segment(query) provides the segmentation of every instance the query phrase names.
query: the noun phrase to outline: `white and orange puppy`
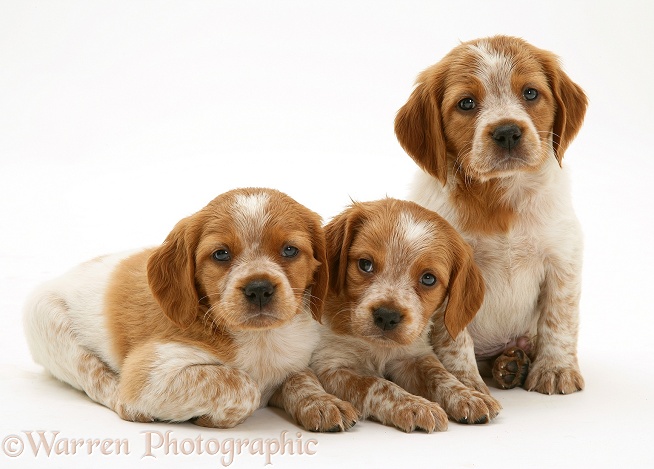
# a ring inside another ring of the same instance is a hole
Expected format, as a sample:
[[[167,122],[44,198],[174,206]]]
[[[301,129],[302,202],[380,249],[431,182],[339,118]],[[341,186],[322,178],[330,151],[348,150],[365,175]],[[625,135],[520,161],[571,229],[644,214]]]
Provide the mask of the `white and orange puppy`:
[[[467,388],[443,367],[431,348],[429,337],[432,321],[446,327],[455,338],[473,317],[482,301],[484,288],[481,276],[473,261],[470,248],[444,219],[412,202],[385,199],[376,202],[356,203],[335,218],[326,226],[327,252],[330,268],[330,287],[326,302],[320,343],[313,355],[311,365],[328,392],[352,403],[362,415],[409,432],[419,428],[428,432],[446,430],[448,417],[463,423],[485,423],[497,415],[501,407],[492,397]]]
[[[502,388],[523,384],[526,389],[546,393],[570,393],[583,389],[584,383],[578,366],[577,346],[582,257],[582,239],[579,225],[572,206],[567,176],[560,168],[564,154],[581,127],[587,106],[586,94],[562,70],[556,56],[513,37],[497,36],[463,43],[419,75],[415,89],[396,117],[395,130],[400,143],[422,170],[414,184],[410,199],[443,215],[470,244],[485,281],[486,294],[480,310],[468,329],[474,340],[474,350],[478,360],[495,360],[494,376]],[[463,370],[460,356],[450,360],[442,357],[444,365],[468,385],[485,388],[473,361]],[[436,338],[436,353],[447,349],[445,336]],[[461,351],[462,344],[453,347]]]
[[[264,189],[238,189],[219,196],[198,212],[180,221],[159,248],[97,258],[42,286],[31,297],[25,311],[26,334],[34,359],[59,379],[86,393],[90,398],[117,412],[124,419],[134,421],[191,421],[202,426],[225,428],[241,423],[258,408],[269,403],[284,408],[302,427],[317,431],[345,430],[355,423],[358,414],[352,406],[325,393],[307,364],[318,339],[318,325],[328,281],[324,234],[319,216],[280,192]]]

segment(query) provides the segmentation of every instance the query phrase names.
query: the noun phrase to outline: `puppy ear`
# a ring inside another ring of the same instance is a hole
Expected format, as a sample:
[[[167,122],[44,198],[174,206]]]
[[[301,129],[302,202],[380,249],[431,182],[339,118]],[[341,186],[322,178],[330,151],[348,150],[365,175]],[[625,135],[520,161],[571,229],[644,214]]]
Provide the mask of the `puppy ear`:
[[[316,214],[316,220],[312,227],[312,233],[313,255],[318,264],[313,277],[313,283],[311,287],[311,309],[312,315],[319,323],[321,320],[325,298],[327,293],[329,282],[329,267],[326,250],[326,243],[324,230],[321,225],[320,219]]]
[[[195,283],[195,252],[198,237],[195,230],[192,226],[191,217],[187,217],[178,223],[160,247],[155,250],[148,260],[147,267],[148,282],[153,295],[168,318],[181,329],[186,329],[196,319],[199,301]]]
[[[458,242],[454,252],[456,256],[448,287],[448,302],[446,307],[444,320],[446,328],[453,340],[470,323],[481,306],[485,290],[485,285],[480,271],[473,259],[472,249],[466,243]]]
[[[360,221],[362,213],[360,208],[357,204],[353,204],[352,206],[332,219],[325,227],[325,232],[327,247],[327,258],[329,265],[329,283],[330,287],[338,296],[344,289],[347,271],[349,251],[356,229]]]
[[[557,108],[553,129],[553,149],[560,166],[566,150],[579,131],[583,122],[588,103],[587,97],[582,89],[568,77],[566,73],[562,70],[557,57],[548,52],[546,57],[543,61],[551,86]]]
[[[445,139],[437,94],[437,85],[425,83],[428,77],[432,83],[440,79],[436,68],[432,67],[423,72],[419,77],[417,85],[406,103],[398,112],[395,119],[395,131],[398,141],[404,149],[424,171],[436,178],[444,185],[447,178],[447,153]]]

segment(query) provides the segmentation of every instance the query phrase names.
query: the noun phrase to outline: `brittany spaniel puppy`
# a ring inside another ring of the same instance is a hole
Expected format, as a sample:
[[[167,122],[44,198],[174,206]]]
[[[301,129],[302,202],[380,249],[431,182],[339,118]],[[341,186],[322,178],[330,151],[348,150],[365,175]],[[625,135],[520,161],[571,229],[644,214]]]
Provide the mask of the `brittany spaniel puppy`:
[[[473,344],[477,360],[494,360],[493,375],[501,387],[510,388],[518,385],[543,393],[570,393],[583,389],[584,382],[579,370],[576,349],[577,345],[582,256],[582,239],[579,225],[572,206],[567,177],[560,167],[564,154],[581,127],[587,105],[585,93],[563,71],[556,56],[513,37],[497,36],[463,43],[418,76],[416,89],[396,116],[395,131],[400,143],[422,170],[413,186],[411,199],[445,217],[472,247],[486,285],[486,294],[480,310],[468,328],[459,337],[456,344],[444,333],[434,335],[435,350],[447,368],[468,385],[485,390],[469,349]]]
[[[91,399],[117,412],[121,418],[132,421],[192,421],[198,425],[225,428],[236,426],[260,407],[269,403],[283,408],[308,430],[332,431],[350,428],[358,417],[354,407],[325,393],[307,364],[318,339],[318,325],[328,281],[324,233],[319,216],[280,192],[264,189],[240,189],[220,195],[200,211],[178,222],[161,246],[132,253],[105,256],[84,263],[63,276],[43,285],[31,298],[25,310],[26,333],[33,358],[57,378],[86,393]]]
[[[327,252],[330,268],[330,288],[326,299],[321,340],[310,363],[327,391],[353,404],[363,417],[369,417],[407,432],[419,429],[429,432],[446,430],[448,417],[463,423],[485,423],[497,415],[501,407],[491,396],[467,388],[445,369],[434,353],[429,342],[432,321],[456,338],[473,317],[482,302],[484,287],[480,273],[473,261],[471,249],[444,219],[412,202],[385,199],[376,202],[356,203],[335,218],[326,226]]]

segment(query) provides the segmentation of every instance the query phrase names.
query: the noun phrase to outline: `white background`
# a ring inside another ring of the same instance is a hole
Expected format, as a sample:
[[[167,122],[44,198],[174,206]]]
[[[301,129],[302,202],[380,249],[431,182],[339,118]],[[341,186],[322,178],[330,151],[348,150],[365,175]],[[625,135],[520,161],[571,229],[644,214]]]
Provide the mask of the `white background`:
[[[160,243],[179,219],[199,209],[219,193],[240,186],[277,187],[329,219],[353,200],[404,197],[416,167],[400,148],[393,133],[394,114],[410,94],[415,76],[461,41],[500,33],[520,36],[561,56],[567,73],[589,94],[590,104],[585,124],[563,161],[571,174],[574,203],[584,228],[586,244],[579,355],[587,389],[574,395],[549,397],[519,390],[493,392],[505,409],[490,425],[472,427],[451,423],[447,433],[408,435],[373,422],[361,422],[346,434],[302,434],[303,441],[317,439],[317,454],[273,456],[276,467],[553,467],[652,467],[653,379],[652,367],[653,213],[654,6],[641,0],[547,1],[287,1],[0,1],[0,440],[17,433],[27,444],[22,455],[9,459],[0,448],[1,467],[123,467],[139,463],[146,467],[221,467],[217,456],[164,454],[143,458],[145,431],[173,431],[174,438],[275,438],[285,429],[294,437],[298,429],[278,410],[264,409],[233,430],[209,430],[189,425],[124,423],[113,413],[45,375],[31,360],[22,334],[21,307],[28,292],[40,282],[99,254]],[[129,439],[130,455],[32,455],[23,430],[60,431],[59,438]],[[262,455],[238,454],[231,467],[264,467]]]

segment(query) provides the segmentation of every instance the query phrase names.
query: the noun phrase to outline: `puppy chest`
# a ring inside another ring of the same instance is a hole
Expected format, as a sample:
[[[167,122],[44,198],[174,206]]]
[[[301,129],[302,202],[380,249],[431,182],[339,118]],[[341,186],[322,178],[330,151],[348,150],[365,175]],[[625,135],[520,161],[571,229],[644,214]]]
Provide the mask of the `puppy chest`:
[[[496,283],[507,285],[519,283],[522,287],[527,283],[540,282],[544,276],[545,248],[543,241],[533,234],[524,232],[512,232],[506,235],[484,236],[471,239],[469,243],[473,246],[475,260],[482,271],[486,282],[492,285]]]
[[[495,337],[493,341],[503,341],[513,334],[526,334],[535,327],[535,313],[541,286],[545,277],[545,256],[543,247],[536,238],[523,235],[484,238],[474,240],[475,259],[482,272],[486,286],[484,301],[471,327],[471,332],[487,335],[495,332],[503,337]]]
[[[297,320],[293,323],[279,328],[261,331],[250,331],[237,334],[235,338],[235,343],[238,349],[235,359],[231,365],[244,371],[259,384],[259,388],[262,394],[262,405],[265,405],[274,391],[284,380],[291,373],[299,371],[307,367],[312,353],[318,341],[317,324],[309,316],[308,320]]]

